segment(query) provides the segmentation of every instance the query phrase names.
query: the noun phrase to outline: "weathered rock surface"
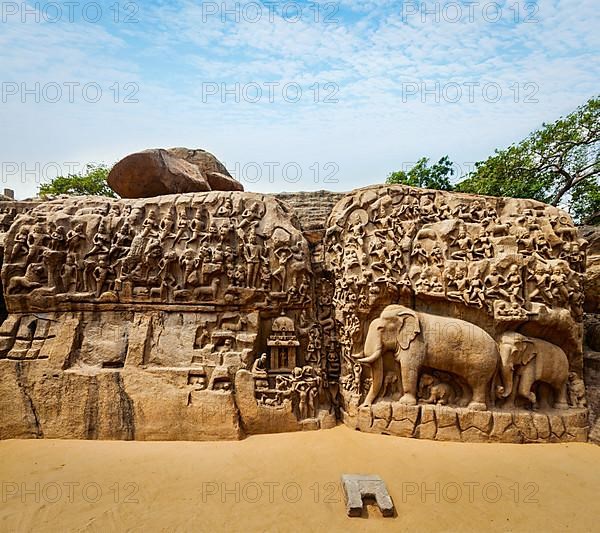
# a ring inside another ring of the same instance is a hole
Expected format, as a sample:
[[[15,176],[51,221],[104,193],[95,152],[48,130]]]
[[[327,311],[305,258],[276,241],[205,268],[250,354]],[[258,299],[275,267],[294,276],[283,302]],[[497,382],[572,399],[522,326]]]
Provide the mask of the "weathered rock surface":
[[[590,432],[589,437],[590,441],[600,444],[600,226],[585,226],[580,228],[580,235],[589,242],[587,253],[585,284],[585,302],[584,307],[586,312],[585,323],[584,366],[584,377],[589,411],[590,425]]]
[[[587,440],[588,424],[582,377],[582,283],[585,243],[562,211],[533,201],[485,198],[395,186],[376,186],[341,195],[324,192],[271,195],[217,191],[155,196],[131,200],[82,197],[46,202],[9,214],[4,229],[2,279],[7,316],[0,326],[0,438],[37,437],[162,440],[239,438],[246,434],[329,428],[338,419],[362,431],[417,438],[480,442],[550,442]],[[173,149],[173,175],[197,174],[210,188],[225,175],[219,163],[199,152]],[[544,358],[545,372],[536,377],[531,362]]]
[[[195,192],[216,191],[243,191],[243,186],[231,176],[223,164],[214,156],[208,152],[199,149],[193,150],[182,148],[151,149],[129,155],[115,165],[108,176],[108,182],[111,188],[123,198],[147,198],[164,195]]]
[[[488,198],[396,186],[361,188],[339,200],[330,217],[325,239],[325,270],[332,272],[336,287],[334,299],[337,329],[343,356],[341,387],[344,421],[360,430],[446,440],[464,439],[527,442],[553,439],[542,421],[537,426],[529,414],[531,409],[556,409],[567,417],[566,439],[585,439],[586,422],[572,421],[573,413],[586,414],[582,348],[582,280],[585,269],[585,240],[580,238],[570,218],[558,209],[534,201],[503,198]],[[383,401],[398,401],[413,406],[418,402],[449,407],[438,412],[423,404],[417,423],[388,419]],[[472,412],[500,412],[497,423],[479,421],[477,426],[458,422],[455,410],[468,406]]]

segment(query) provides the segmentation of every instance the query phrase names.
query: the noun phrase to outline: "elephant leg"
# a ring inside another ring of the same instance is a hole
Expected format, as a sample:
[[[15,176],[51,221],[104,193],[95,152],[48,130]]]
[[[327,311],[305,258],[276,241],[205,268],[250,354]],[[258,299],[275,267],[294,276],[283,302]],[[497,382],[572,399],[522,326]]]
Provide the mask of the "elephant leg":
[[[459,381],[458,385],[460,388],[458,402],[457,402],[459,407],[467,407],[471,400],[472,396],[472,392],[471,388],[467,385]]]
[[[416,397],[418,377],[418,368],[412,368],[409,361],[401,361],[401,366],[402,384],[404,392],[403,396],[400,399],[400,403],[411,405],[416,405],[417,402]]]
[[[368,406],[372,405],[377,397],[381,389],[383,382],[383,364],[382,357],[379,357],[371,364],[372,380],[370,388],[366,398],[362,405],[364,406]]]
[[[557,409],[568,409],[569,407],[567,399],[567,387],[566,382],[565,384],[554,387],[555,397],[556,398],[554,406]],[[573,404],[576,406],[576,403]]]
[[[524,371],[521,376],[518,387],[518,393],[522,396],[527,399],[535,406],[537,399],[535,393],[531,390],[535,380],[532,372]]]
[[[477,410],[487,410],[487,391],[489,386],[488,382],[479,381],[479,382],[472,384],[473,394],[472,398],[468,406],[470,409]]]

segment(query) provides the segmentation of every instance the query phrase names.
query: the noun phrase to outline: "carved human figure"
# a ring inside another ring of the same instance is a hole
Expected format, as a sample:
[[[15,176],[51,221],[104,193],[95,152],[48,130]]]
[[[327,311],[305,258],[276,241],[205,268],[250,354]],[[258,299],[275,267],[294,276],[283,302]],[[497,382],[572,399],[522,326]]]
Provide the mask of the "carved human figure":
[[[571,242],[568,252],[564,258],[569,262],[571,267],[574,271],[579,273],[583,272],[585,268],[586,256],[585,247],[587,244],[587,242],[583,240],[579,241]]]
[[[182,284],[182,288],[187,288],[191,275],[197,267],[199,262],[196,253],[193,249],[189,248],[184,251],[184,252],[180,260],[180,263],[183,271]]]
[[[26,228],[21,228],[15,236],[13,245],[10,258],[11,257],[10,261],[14,262],[20,258],[28,255],[29,250],[28,239],[28,232]]]
[[[558,301],[564,303],[569,301],[569,295],[567,277],[560,265],[556,265],[552,270],[549,283],[548,288],[553,297]]]
[[[194,217],[190,223],[190,229],[192,234],[187,244],[198,241],[200,243],[201,243],[209,239],[209,235],[206,229],[208,223],[207,216],[202,206],[199,206],[196,211]]]
[[[298,406],[300,417],[300,419],[304,419],[308,418],[308,402],[309,386],[306,382],[302,381],[295,384],[295,391],[297,392],[299,400],[298,401]]]
[[[234,208],[233,209],[233,204],[231,198],[228,197],[224,199],[223,203],[218,209],[216,215],[218,217],[227,217],[227,218],[232,216]]]
[[[448,299],[456,301],[463,301],[466,303],[470,303],[469,292],[469,281],[466,276],[465,267],[459,265],[454,272],[447,270],[445,274],[447,281],[447,287],[446,294]]]
[[[471,238],[468,234],[465,229],[461,227],[456,238],[452,242],[452,246],[459,248],[450,254],[451,259],[460,260],[473,260],[473,243]]]
[[[415,242],[412,249],[411,256],[411,261],[415,262],[423,266],[428,264],[428,254],[420,242]]]
[[[46,231],[44,224],[40,220],[34,224],[34,225],[27,238],[28,250],[27,262],[30,263],[35,262],[39,260],[44,249],[49,236]]]
[[[156,212],[155,210],[151,209],[148,214],[147,218],[144,221],[142,226],[146,231],[146,235],[154,237],[158,236],[158,224]]]
[[[247,274],[246,285],[251,288],[255,288],[257,285],[257,280],[262,253],[262,247],[258,241],[256,235],[251,235],[249,241],[244,246],[244,256],[247,266]]]
[[[122,227],[118,230],[113,238],[108,257],[111,263],[125,256],[129,250],[132,243],[131,230],[128,222],[126,220]]]
[[[508,295],[510,302],[517,303],[523,303],[524,301],[521,295],[523,282],[519,266],[515,264],[510,266],[508,273],[504,282],[501,286]]]
[[[84,225],[82,223],[78,223],[73,229],[68,232],[66,238],[67,246],[69,254],[74,254],[78,252],[81,243],[86,241],[86,237],[84,229]]]
[[[498,268],[494,265],[492,266],[489,274],[484,278],[485,293],[488,298],[496,298],[501,297],[509,300],[509,295],[503,288],[506,284],[505,278],[498,272]]]
[[[352,374],[353,378],[352,385],[352,392],[356,394],[360,394],[361,390],[361,386],[362,366],[360,363],[355,363],[352,368],[353,373]]]
[[[262,353],[254,362],[252,366],[251,372],[254,376],[263,377],[267,377],[267,353]]]
[[[61,226],[56,226],[50,235],[50,249],[54,251],[61,251],[64,249],[66,242],[66,237],[64,228]]]
[[[272,278],[273,278],[279,281],[280,288],[280,292],[284,292],[287,287],[287,262],[291,259],[292,255],[291,249],[287,247],[283,246],[275,250],[274,254],[278,262],[278,266],[272,273]]]
[[[169,210],[161,221],[159,225],[159,241],[163,242],[169,239],[174,239],[176,235],[174,234],[175,226],[175,222],[173,214],[171,210]]]
[[[100,259],[97,266],[93,271],[93,277],[95,281],[96,285],[96,289],[95,293],[97,298],[103,293],[105,285],[107,281],[108,276],[112,271],[110,267],[104,259]]]
[[[535,255],[536,255],[543,260],[552,258],[552,249],[549,244],[544,234],[540,232],[534,239],[534,245]]]
[[[239,264],[235,269],[233,275],[233,279],[232,284],[237,287],[243,287],[245,283],[246,277],[246,270],[243,265]]]
[[[108,254],[110,250],[110,245],[111,241],[110,236],[106,228],[105,220],[101,220],[96,233],[93,238],[92,243],[93,245],[91,249],[85,254],[84,259],[96,255]]]
[[[60,276],[62,281],[62,287],[66,293],[73,293],[77,291],[78,273],[78,268],[73,254],[68,254],[66,258],[66,263],[62,267],[60,272]]]
[[[528,295],[529,300],[534,301],[541,301],[545,303],[552,303],[552,296],[548,291],[550,283],[550,276],[542,264],[537,264],[534,270],[529,269],[527,278],[530,283],[531,289]]]
[[[174,241],[174,245],[183,240],[189,240],[190,237],[189,232],[189,221],[187,217],[186,211],[183,209],[179,214],[177,226],[177,232]]]
[[[319,406],[318,402],[319,398],[319,387],[314,383],[310,387],[308,393],[308,403],[307,416],[310,418],[316,418]]]

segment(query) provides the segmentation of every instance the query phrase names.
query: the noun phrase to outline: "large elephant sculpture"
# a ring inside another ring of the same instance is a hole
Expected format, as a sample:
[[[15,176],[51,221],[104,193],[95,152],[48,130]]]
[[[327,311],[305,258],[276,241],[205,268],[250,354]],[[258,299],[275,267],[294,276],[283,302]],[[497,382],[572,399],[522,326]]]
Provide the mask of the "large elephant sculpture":
[[[420,369],[424,366],[456,374],[466,381],[473,393],[469,407],[473,409],[485,410],[493,378],[499,367],[499,356],[497,344],[492,337],[479,327],[466,321],[418,312],[400,305],[389,305],[384,309],[379,317],[372,321],[369,327],[362,354],[356,357],[358,362],[370,365],[372,372],[372,382],[363,405],[371,405],[376,399],[381,389],[384,375],[383,356],[386,352],[392,352],[396,361],[400,364],[402,388],[404,392],[400,402],[413,405],[417,402],[417,388]]]
[[[501,336],[498,343],[500,352],[502,380],[504,387],[498,395],[502,398],[508,398],[508,407],[513,404],[517,395],[529,400],[535,408],[537,401],[536,395],[532,390],[533,384],[537,381],[545,382],[551,386],[554,392],[555,408],[568,408],[567,397],[567,385],[569,370],[569,363],[565,352],[559,347],[542,339],[529,337],[517,332],[507,332]],[[514,381],[518,382],[515,386]]]

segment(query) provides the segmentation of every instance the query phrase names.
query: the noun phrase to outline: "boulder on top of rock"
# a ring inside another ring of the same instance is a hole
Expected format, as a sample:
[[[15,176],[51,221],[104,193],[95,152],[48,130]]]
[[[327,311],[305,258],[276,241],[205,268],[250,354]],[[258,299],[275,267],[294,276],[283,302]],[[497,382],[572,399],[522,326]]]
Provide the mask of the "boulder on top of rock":
[[[146,198],[170,194],[211,191],[211,190],[230,191],[243,191],[243,186],[231,176],[225,167],[215,156],[208,152],[200,149],[174,148],[170,149],[152,149],[139,152],[127,156],[115,165],[108,176],[108,185],[123,198]]]

